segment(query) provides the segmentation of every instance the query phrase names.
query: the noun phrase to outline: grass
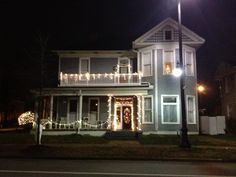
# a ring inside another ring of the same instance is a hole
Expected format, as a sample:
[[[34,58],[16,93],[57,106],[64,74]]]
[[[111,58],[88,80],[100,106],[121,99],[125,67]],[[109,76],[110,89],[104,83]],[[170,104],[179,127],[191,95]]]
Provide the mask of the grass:
[[[0,133],[0,141],[2,145],[5,144],[4,146],[0,146],[0,157],[24,157],[49,158],[49,157],[86,159],[90,158],[95,159],[159,159],[197,159],[201,160],[208,159],[212,159],[219,160],[217,159],[236,161],[236,136],[229,135],[213,136],[202,136],[192,135],[188,137],[192,145],[192,149],[183,149],[178,147],[180,141],[180,137],[176,135],[142,135],[140,139],[140,145],[136,141],[134,144],[130,142],[120,141],[116,144],[113,140],[111,144],[109,140],[102,137],[97,137],[86,135],[80,135],[76,134],[72,135],[50,136],[42,136],[42,142],[43,146],[34,146],[34,135],[24,132],[7,132],[3,133]],[[221,146],[221,148],[213,148],[216,146]],[[209,145],[207,146],[199,146],[201,145]],[[235,147],[233,148],[227,148],[229,147]]]
[[[45,144],[101,144],[106,144],[110,141],[102,137],[98,137],[86,135],[71,134],[73,135],[70,135],[47,136],[46,135],[42,136],[42,143]],[[219,135],[215,136],[201,135],[190,135],[189,138],[190,143],[194,146],[200,146],[204,145],[213,146],[231,146],[236,147],[236,136],[234,135]],[[14,132],[1,132],[0,135],[0,140],[1,144],[33,144],[35,143],[35,139],[34,135],[31,134],[26,132],[21,131],[18,131]],[[176,145],[178,146],[180,142],[180,136],[174,135],[160,135],[152,134],[150,135],[142,135],[139,140],[140,144],[147,145]]]
[[[50,144],[54,144],[58,143],[59,144],[68,143],[85,144],[105,144],[109,141],[102,137],[97,137],[88,135],[84,135],[72,134],[73,135],[69,135],[51,136],[43,136],[42,139],[42,143]]]
[[[190,135],[189,138],[190,143],[193,145],[198,146],[202,145],[215,146],[236,146],[236,136],[234,135],[219,135],[215,136],[201,135]],[[152,134],[150,135],[145,135],[141,136],[140,141],[141,144],[168,145],[179,145],[180,141],[180,136],[174,135],[156,135]]]
[[[109,141],[102,137],[98,137],[86,135],[71,134],[73,135],[67,135],[49,136],[43,135],[42,138],[42,144],[66,144],[70,143],[83,144],[105,144]],[[1,144],[34,144],[35,142],[35,137],[34,135],[27,132],[20,131],[18,132],[8,132],[0,133],[0,140]]]

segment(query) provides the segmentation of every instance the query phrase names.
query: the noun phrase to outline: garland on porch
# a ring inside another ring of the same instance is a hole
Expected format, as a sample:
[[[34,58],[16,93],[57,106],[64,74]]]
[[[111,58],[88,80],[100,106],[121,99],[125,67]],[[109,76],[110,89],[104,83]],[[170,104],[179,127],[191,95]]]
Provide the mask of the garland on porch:
[[[47,120],[43,119],[44,120],[43,122],[43,126],[47,125],[48,124],[52,124],[50,125],[54,124],[55,126],[64,127],[69,127],[73,126],[74,128],[74,126],[79,127],[80,125],[84,125],[89,127],[92,128],[96,128],[101,127],[109,122],[108,118],[105,122],[104,122],[97,124],[91,124],[83,121],[83,122],[80,120],[68,123],[60,123],[46,119]]]

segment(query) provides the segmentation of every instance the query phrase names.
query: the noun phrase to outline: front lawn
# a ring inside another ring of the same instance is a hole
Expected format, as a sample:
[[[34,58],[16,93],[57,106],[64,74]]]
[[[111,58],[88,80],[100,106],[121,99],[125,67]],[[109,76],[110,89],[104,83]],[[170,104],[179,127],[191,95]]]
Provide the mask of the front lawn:
[[[105,144],[109,141],[102,137],[98,137],[86,135],[71,134],[73,135],[61,135],[55,136],[43,135],[41,141],[42,139],[42,144],[66,144],[70,143],[83,144]],[[35,144],[35,136],[32,134],[25,132],[21,131],[23,132],[8,132],[0,133],[0,140],[1,144]]]
[[[214,146],[236,146],[236,136],[230,135],[219,135],[215,136],[205,135],[189,135],[189,140],[192,145],[197,146],[203,145]],[[179,145],[180,141],[180,136],[174,135],[156,135],[153,134],[149,135],[142,135],[140,138],[140,143],[143,144],[147,144],[166,145]]]

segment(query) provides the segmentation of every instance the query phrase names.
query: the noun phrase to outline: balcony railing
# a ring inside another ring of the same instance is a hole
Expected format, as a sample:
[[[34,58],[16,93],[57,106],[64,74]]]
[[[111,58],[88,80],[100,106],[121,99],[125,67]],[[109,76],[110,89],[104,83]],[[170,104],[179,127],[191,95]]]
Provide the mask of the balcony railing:
[[[94,74],[87,73],[83,74],[70,74],[60,72],[60,86],[88,86],[111,85],[140,85],[141,83],[142,73],[126,73],[128,74],[120,73],[114,73]]]

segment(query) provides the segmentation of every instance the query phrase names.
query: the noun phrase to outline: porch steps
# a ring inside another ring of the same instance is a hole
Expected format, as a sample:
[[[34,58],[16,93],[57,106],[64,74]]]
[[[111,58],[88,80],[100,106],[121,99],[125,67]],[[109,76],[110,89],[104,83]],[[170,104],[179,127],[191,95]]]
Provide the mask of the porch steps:
[[[134,140],[139,139],[139,138],[142,134],[142,132],[140,131],[107,131],[104,136],[106,139],[113,140]]]

